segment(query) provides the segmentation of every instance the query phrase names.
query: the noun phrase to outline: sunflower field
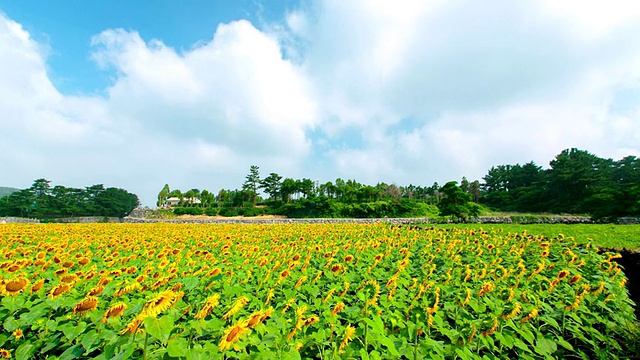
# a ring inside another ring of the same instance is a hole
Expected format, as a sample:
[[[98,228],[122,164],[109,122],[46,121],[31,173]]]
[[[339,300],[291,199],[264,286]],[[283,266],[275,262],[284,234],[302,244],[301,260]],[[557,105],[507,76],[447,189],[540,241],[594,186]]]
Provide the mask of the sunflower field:
[[[637,354],[639,336],[633,305],[625,289],[626,277],[615,261],[616,255],[559,235],[553,238],[498,230],[425,228],[384,224],[246,225],[112,224],[59,225],[55,224],[30,225],[0,224],[0,358],[31,359],[292,359],[308,358],[337,359],[359,358],[368,359],[465,359],[628,358]]]

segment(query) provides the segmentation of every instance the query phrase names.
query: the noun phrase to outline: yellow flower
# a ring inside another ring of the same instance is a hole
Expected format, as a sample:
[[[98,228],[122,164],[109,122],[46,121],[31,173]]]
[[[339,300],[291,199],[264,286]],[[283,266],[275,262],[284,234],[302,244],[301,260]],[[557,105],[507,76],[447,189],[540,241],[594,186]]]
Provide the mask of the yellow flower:
[[[20,339],[23,335],[23,333],[21,329],[16,329],[12,334],[15,338],[16,340]]]
[[[345,304],[342,302],[338,302],[334,307],[331,313],[332,316],[334,316],[341,312],[345,307]]]
[[[487,330],[482,332],[483,337],[484,336],[488,336],[492,334],[497,330],[499,323],[497,317],[494,317],[492,327]]]
[[[177,294],[169,290],[161,292],[148,301],[146,302],[142,311],[146,316],[154,317],[172,307]]]
[[[20,279],[16,279],[8,281],[4,286],[4,291],[10,295],[15,295],[19,293],[26,288],[29,282],[27,279],[23,278],[18,278]]]
[[[204,304],[202,309],[196,314],[194,318],[197,319],[202,319],[206,318],[217,305],[218,305],[220,296],[219,294],[215,294],[206,299],[205,304]]]
[[[8,350],[1,348],[0,349],[0,356],[7,359],[11,358],[11,354]]]
[[[108,318],[112,317],[121,316],[127,308],[127,305],[122,302],[115,304],[108,308],[105,313],[103,317],[102,322],[106,322]]]
[[[37,281],[32,285],[30,292],[32,293],[32,294],[38,291],[43,287],[45,279],[41,279]]]
[[[67,284],[60,284],[54,287],[53,287],[49,295],[50,298],[55,298],[71,290],[71,287]]]
[[[73,307],[73,311],[74,315],[83,314],[89,311],[94,311],[97,307],[98,299],[94,297],[87,297],[81,301]]]
[[[250,331],[247,326],[245,321],[241,321],[226,329],[224,334],[219,345],[219,350],[224,351],[228,349],[242,337],[246,333]]]
[[[356,331],[357,330],[349,325],[347,325],[343,339],[340,344],[339,349],[339,353],[341,353],[344,351],[344,347],[352,340],[352,338]]]
[[[221,317],[225,320],[234,315],[242,309],[249,301],[248,297],[242,296],[236,301],[229,311]]]

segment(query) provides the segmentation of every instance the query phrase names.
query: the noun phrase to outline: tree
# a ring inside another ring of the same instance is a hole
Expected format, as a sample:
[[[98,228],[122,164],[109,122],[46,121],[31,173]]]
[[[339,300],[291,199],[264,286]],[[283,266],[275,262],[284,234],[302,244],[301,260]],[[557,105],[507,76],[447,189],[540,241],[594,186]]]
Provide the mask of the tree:
[[[459,220],[465,220],[471,217],[475,217],[479,215],[479,207],[475,204],[471,202],[471,195],[465,192],[458,186],[456,181],[450,181],[441,188],[444,195],[438,205],[441,216],[448,216],[450,215],[455,217]]]
[[[287,203],[290,201],[291,195],[295,193],[297,187],[296,184],[295,180],[291,178],[287,178],[282,181],[280,188],[280,193],[282,197],[283,202]]]
[[[249,197],[249,199],[255,207],[257,199],[257,192],[260,182],[259,167],[253,164],[250,168],[249,174],[245,177],[245,181],[242,188],[246,193]]]
[[[612,178],[613,160],[609,159],[602,159],[586,151],[574,148],[564,150],[551,161],[548,177],[548,187],[549,197],[554,200],[550,208],[557,212],[582,213],[592,213],[597,207],[602,206],[603,202],[612,201],[612,195],[605,193],[612,187],[608,182]]]
[[[171,191],[168,184],[165,184],[163,188],[158,195],[156,204],[158,207],[163,206],[168,198]]]
[[[281,182],[282,176],[272,172],[269,176],[264,179],[260,181],[259,187],[265,191],[270,197],[270,199],[276,201],[280,194]]]

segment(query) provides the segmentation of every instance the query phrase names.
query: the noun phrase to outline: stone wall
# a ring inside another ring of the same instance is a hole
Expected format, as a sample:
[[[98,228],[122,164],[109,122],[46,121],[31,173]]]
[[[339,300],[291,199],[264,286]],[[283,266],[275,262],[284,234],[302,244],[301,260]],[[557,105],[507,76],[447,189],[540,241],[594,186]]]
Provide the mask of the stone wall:
[[[0,224],[11,223],[39,223],[41,222],[37,219],[33,219],[16,217],[0,217]]]
[[[351,218],[343,219],[328,218],[320,219],[263,219],[258,217],[254,218],[250,217],[244,218],[214,218],[208,219],[204,218],[192,219],[145,219],[141,218],[125,217],[122,222],[129,223],[155,223],[159,222],[174,223],[207,224],[205,223],[222,224],[320,224],[343,223],[356,223],[365,224],[382,222],[396,224],[414,224],[419,223],[434,224],[443,223],[443,219],[421,218],[387,218],[365,219],[355,219]],[[514,223],[529,224],[580,224],[595,223],[590,217],[568,216],[543,216],[539,217],[529,216],[527,217],[479,217],[469,223],[488,224],[510,224]],[[448,219],[444,223],[454,223]]]
[[[109,217],[93,216],[91,217],[75,217],[61,218],[51,219],[52,222],[61,223],[120,223],[124,221],[120,218],[114,217]]]

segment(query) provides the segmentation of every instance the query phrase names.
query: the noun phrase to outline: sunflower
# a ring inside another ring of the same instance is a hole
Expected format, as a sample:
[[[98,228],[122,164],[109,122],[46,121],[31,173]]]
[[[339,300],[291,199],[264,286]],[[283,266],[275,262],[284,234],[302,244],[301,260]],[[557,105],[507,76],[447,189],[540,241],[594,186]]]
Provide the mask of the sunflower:
[[[168,309],[174,304],[174,300],[176,295],[173,291],[168,290],[162,292],[158,294],[148,301],[146,303],[143,309],[143,312],[145,315],[154,317]]]
[[[356,331],[357,330],[349,325],[347,325],[343,339],[340,344],[339,349],[339,353],[341,353],[344,351],[344,347],[352,340],[352,338]]]
[[[8,350],[1,348],[0,349],[0,357],[8,359],[11,358],[11,354]]]
[[[305,277],[304,274],[296,283],[294,287],[295,288],[297,288],[308,279],[306,275]]]
[[[101,294],[104,290],[104,286],[97,286],[89,290],[88,296],[95,296]]]
[[[342,270],[344,265],[338,264],[335,265],[331,266],[331,271],[335,274],[336,274]]]
[[[572,285],[580,281],[582,277],[580,276],[582,275],[578,274],[573,276],[569,279],[569,284]]]
[[[206,318],[217,305],[218,305],[220,296],[219,294],[214,294],[207,299],[202,309],[196,314],[194,318],[197,319],[202,319]]]
[[[502,317],[507,320],[511,319],[520,313],[522,309],[522,308],[520,304],[521,303],[515,302],[515,304],[510,312],[506,313],[505,314],[504,312]]]
[[[45,279],[41,279],[37,281],[32,285],[30,292],[33,293],[37,292],[38,291],[43,287]]]
[[[313,315],[305,319],[304,324],[304,326],[309,326],[320,321],[319,317],[315,315]]]
[[[493,317],[493,323],[491,327],[487,330],[482,332],[481,334],[484,336],[488,336],[494,333],[497,329],[499,325],[498,319],[497,317]]]
[[[558,273],[557,277],[558,279],[562,279],[569,275],[571,273],[567,270],[562,270]]]
[[[242,296],[236,301],[229,311],[221,317],[225,320],[234,315],[242,309],[249,301],[248,297]]]
[[[29,282],[27,279],[23,278],[19,278],[17,279],[11,280],[4,284],[4,290],[7,294],[11,295],[15,295],[19,293],[26,288]]]
[[[12,334],[15,338],[17,340],[21,338],[22,336],[23,338],[23,333],[21,329],[16,329]]]
[[[334,307],[331,313],[332,316],[334,316],[340,313],[345,308],[345,304],[342,302],[338,302]]]
[[[74,315],[83,314],[89,311],[94,311],[97,307],[98,299],[94,297],[87,297],[81,301],[73,307],[73,311]]]
[[[529,320],[533,319],[538,316],[538,310],[535,308],[534,308],[528,313],[529,314],[521,319],[521,323],[524,323]]]
[[[228,349],[242,337],[246,333],[250,331],[247,326],[246,321],[241,321],[226,329],[219,345],[219,350],[224,351]]]
[[[50,294],[49,292],[49,297],[53,299],[65,293],[70,292],[71,288],[68,284],[64,283],[56,286],[52,288]]]
[[[263,310],[255,312],[254,313],[250,315],[246,322],[246,324],[248,328],[252,328],[256,326],[261,323],[261,320],[263,316]]]
[[[106,310],[102,320],[101,320],[103,323],[107,321],[108,318],[112,317],[121,316],[127,308],[126,304],[122,302],[120,302],[113,305]]]
[[[330,300],[336,290],[336,288],[331,288],[323,300],[322,303],[325,303]]]

